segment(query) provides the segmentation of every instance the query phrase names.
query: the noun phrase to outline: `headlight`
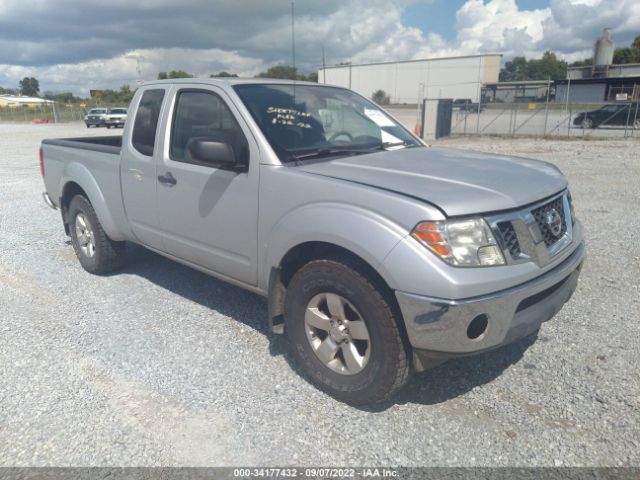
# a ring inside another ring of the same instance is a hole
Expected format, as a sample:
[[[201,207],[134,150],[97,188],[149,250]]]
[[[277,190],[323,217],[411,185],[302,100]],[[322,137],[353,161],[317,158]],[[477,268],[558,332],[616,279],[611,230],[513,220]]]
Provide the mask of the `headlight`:
[[[502,265],[506,263],[503,255],[487,223],[481,217],[472,219],[431,222],[422,222],[415,227],[411,234],[416,239],[443,260],[452,265],[464,267]]]

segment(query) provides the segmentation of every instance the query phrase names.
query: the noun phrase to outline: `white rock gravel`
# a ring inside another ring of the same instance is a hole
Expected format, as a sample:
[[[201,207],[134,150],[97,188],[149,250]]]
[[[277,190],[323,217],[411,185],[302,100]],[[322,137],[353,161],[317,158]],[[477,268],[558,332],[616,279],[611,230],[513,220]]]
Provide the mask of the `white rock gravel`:
[[[127,269],[108,277],[91,276],[82,270],[64,233],[59,216],[42,203],[37,150],[41,138],[105,134],[105,129],[87,131],[82,124],[54,125],[0,125],[0,466],[53,465],[137,466],[202,465],[336,465],[593,466],[640,465],[640,347],[640,214],[640,141],[551,141],[484,139],[445,140],[440,145],[530,156],[555,162],[569,177],[578,215],[585,224],[588,253],[579,288],[570,303],[542,329],[536,343],[527,340],[489,354],[453,361],[415,378],[394,402],[373,410],[350,408],[317,391],[300,377],[286,359],[284,341],[265,330],[266,301],[134,246]]]

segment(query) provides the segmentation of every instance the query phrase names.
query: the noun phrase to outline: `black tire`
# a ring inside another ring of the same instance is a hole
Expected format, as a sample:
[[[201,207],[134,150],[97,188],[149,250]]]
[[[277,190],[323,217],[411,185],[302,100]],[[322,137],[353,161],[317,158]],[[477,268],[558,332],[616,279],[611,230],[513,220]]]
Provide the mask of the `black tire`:
[[[586,129],[591,129],[595,128],[595,126],[594,122],[591,118],[587,117],[583,119],[581,123],[581,126]]]
[[[410,375],[410,349],[402,333],[390,302],[358,264],[350,261],[314,260],[297,271],[288,285],[285,302],[285,331],[288,338],[291,354],[306,376],[319,388],[337,399],[353,405],[371,405],[387,400],[406,384]],[[304,318],[307,307],[312,299],[322,293],[338,294],[353,305],[361,315],[368,329],[371,350],[368,361],[360,372],[352,375],[339,374],[323,363],[315,353],[307,336]]]
[[[68,213],[70,234],[75,253],[81,265],[87,272],[98,275],[107,274],[121,267],[123,264],[125,252],[125,243],[113,241],[107,236],[102,227],[90,202],[82,195],[76,195],[71,200]],[[89,225],[92,232],[95,249],[92,256],[85,254],[80,246],[76,226],[76,221],[81,213],[85,220]]]

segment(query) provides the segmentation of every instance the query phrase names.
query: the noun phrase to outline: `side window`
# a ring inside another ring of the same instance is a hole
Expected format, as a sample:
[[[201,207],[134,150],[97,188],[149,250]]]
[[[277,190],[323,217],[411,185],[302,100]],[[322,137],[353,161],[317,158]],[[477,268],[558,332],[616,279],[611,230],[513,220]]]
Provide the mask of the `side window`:
[[[144,91],[137,110],[132,137],[132,143],[134,148],[143,155],[149,156],[153,156],[156,133],[160,112],[165,93],[163,88]]]
[[[232,147],[239,164],[248,165],[249,155],[249,146],[245,136],[232,113],[222,99],[216,94],[204,91],[187,90],[179,92],[174,113],[171,138],[170,155],[171,160],[192,163],[202,163],[191,159],[188,147],[191,141],[197,139],[225,143]]]

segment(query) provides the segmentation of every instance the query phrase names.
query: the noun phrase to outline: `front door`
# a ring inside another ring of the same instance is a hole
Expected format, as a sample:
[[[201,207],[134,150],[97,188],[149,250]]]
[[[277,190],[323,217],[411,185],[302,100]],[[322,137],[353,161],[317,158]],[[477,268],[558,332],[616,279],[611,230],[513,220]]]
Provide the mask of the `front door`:
[[[158,213],[164,238],[164,250],[170,254],[228,277],[253,285],[257,284],[257,236],[259,151],[250,131],[235,107],[222,90],[212,86],[194,85],[181,85],[176,91],[171,108],[172,112],[165,129],[170,134],[166,136],[162,157],[158,165]],[[246,168],[234,170],[204,163],[192,158],[189,147],[196,138],[230,144],[237,159]]]

